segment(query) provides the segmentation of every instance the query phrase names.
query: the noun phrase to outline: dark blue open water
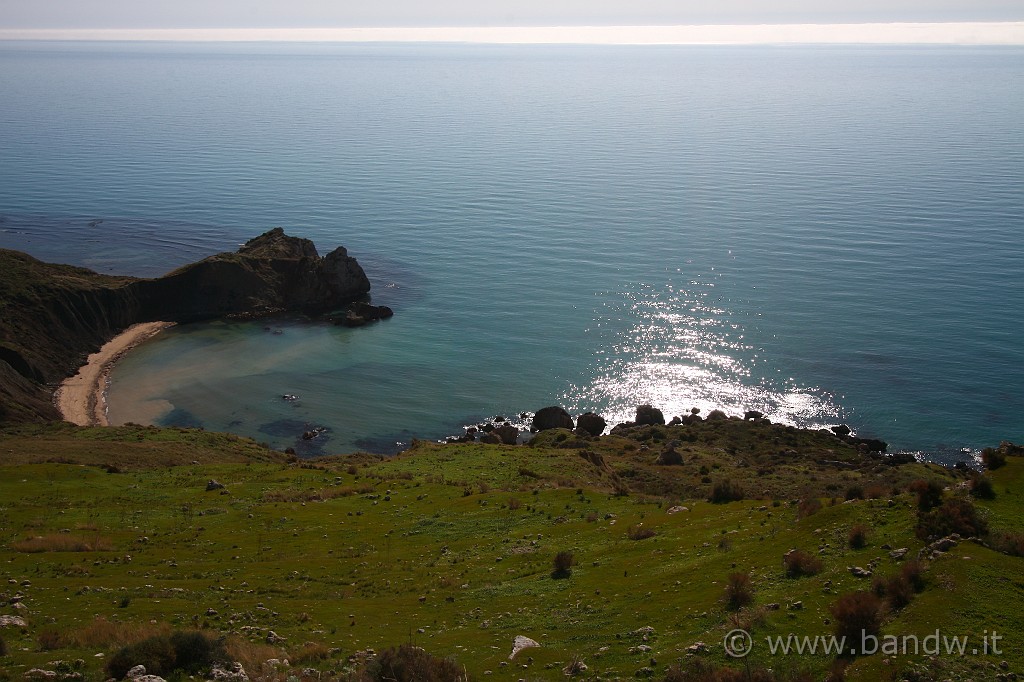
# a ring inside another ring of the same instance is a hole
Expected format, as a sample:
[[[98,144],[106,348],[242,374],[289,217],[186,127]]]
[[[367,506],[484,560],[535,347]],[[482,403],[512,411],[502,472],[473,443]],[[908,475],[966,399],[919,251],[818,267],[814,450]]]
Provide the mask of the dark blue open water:
[[[1004,439],[1024,440],[1024,49],[1008,48],[810,47],[543,47],[346,45],[0,43],[0,245],[112,272],[151,275],[239,243],[275,225],[315,240],[323,253],[343,244],[367,267],[376,300],[397,309],[394,320],[355,331],[295,320],[186,326],[170,331],[130,355],[113,374],[111,418],[232,430],[284,448],[312,424],[331,428],[313,444],[323,451],[390,450],[413,437],[438,438],[476,419],[559,403],[623,420],[638,403],[653,402],[673,415],[697,406],[762,410],[775,419],[803,425],[848,423],[858,431],[945,460]]]

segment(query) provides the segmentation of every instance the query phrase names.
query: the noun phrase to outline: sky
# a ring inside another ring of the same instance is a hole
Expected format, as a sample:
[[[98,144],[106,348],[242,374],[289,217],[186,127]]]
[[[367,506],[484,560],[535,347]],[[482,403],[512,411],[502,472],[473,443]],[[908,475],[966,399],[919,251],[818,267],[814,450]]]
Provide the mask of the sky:
[[[1024,21],[1024,3],[1020,0],[0,0],[0,29],[112,29],[217,28],[424,27],[505,26],[629,26],[707,24],[799,24],[925,22],[985,22]]]

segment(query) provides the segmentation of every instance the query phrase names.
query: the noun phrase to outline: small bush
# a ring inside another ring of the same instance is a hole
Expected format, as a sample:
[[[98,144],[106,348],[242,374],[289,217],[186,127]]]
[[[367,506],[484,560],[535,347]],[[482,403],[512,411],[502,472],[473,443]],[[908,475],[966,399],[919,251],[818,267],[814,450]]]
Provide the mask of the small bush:
[[[922,479],[918,479],[911,483],[909,487],[910,491],[917,495],[917,505],[920,512],[927,512],[941,504],[943,493],[943,489],[941,485],[935,481],[926,481]]]
[[[464,669],[451,659],[443,659],[432,655],[420,648],[409,644],[404,644],[398,647],[385,650],[369,663],[358,679],[362,682],[468,682],[469,678]]]
[[[785,555],[783,560],[786,576],[790,578],[797,578],[807,576],[812,576],[817,574],[823,569],[823,563],[820,558],[802,550],[796,550],[790,552]]]
[[[885,486],[878,484],[873,484],[868,486],[864,490],[864,498],[873,500],[888,496],[888,491]]]
[[[821,501],[817,498],[807,498],[800,500],[797,511],[797,519],[803,519],[809,517],[819,512],[822,507]]]
[[[136,665],[144,665],[148,674],[166,677],[176,671],[194,674],[210,668],[214,663],[227,661],[227,656],[222,643],[197,631],[157,635],[124,647],[114,654],[107,664],[107,671],[113,677],[120,679],[126,676],[127,672]]]
[[[866,546],[867,542],[868,527],[863,524],[856,524],[850,529],[848,537],[848,543],[850,548],[855,550],[862,549]]]
[[[37,636],[37,641],[41,651],[51,651],[63,648],[64,642],[62,637],[59,631],[51,627],[52,628],[46,628],[40,631]]]
[[[99,537],[88,539],[66,534],[56,534],[45,536],[39,536],[12,543],[10,548],[15,551],[25,553],[109,551],[113,549],[113,545],[108,539]]]
[[[653,537],[657,534],[655,530],[649,528],[645,528],[640,524],[630,526],[627,530],[627,536],[629,539],[637,541]]]
[[[880,598],[871,592],[859,591],[842,595],[829,609],[835,621],[835,635],[846,640],[844,650],[859,653],[863,639],[867,636],[878,636],[884,614],[884,605]]]
[[[553,560],[553,567],[552,578],[566,578],[570,576],[572,567],[576,564],[573,552],[564,550],[557,553]]]
[[[144,665],[148,674],[162,676],[168,675],[173,671],[176,658],[174,649],[169,636],[159,635],[141,641],[122,648],[111,657],[107,664],[107,671],[109,675],[117,679],[123,679],[131,668],[137,665]]]
[[[900,610],[911,603],[915,594],[914,588],[906,577],[901,572],[888,577],[876,576],[873,581],[872,592],[878,597],[885,600],[888,607],[894,611]]]
[[[710,502],[718,504],[727,503],[735,501],[742,501],[745,497],[745,491],[741,485],[730,480],[726,479],[715,483],[709,498]]]
[[[750,604],[753,600],[753,590],[751,578],[748,573],[737,572],[729,575],[726,586],[725,597],[726,604],[728,609],[734,611]]]
[[[190,631],[188,632],[176,632],[171,635],[171,642],[175,652],[175,669],[193,673],[208,669],[215,663],[226,661],[226,655],[222,643],[216,639],[211,638],[198,631]]]
[[[859,485],[853,485],[848,487],[845,493],[845,499],[847,500],[864,499],[865,495],[863,487]]]
[[[65,648],[78,648],[85,649],[89,648],[106,649],[125,646],[159,634],[169,635],[171,630],[167,624],[156,625],[147,623],[113,622],[99,616],[88,624],[78,629],[68,630],[62,633]]]
[[[919,538],[926,540],[932,537],[944,537],[955,533],[965,537],[978,537],[986,535],[988,529],[987,522],[981,518],[973,504],[966,498],[951,498],[942,503],[942,505],[927,512],[919,513],[916,531]]]
[[[1024,556],[1024,534],[1020,533],[1015,533],[1002,531],[989,535],[989,545],[995,550],[1013,556]]]
[[[301,648],[290,653],[288,660],[294,665],[302,665],[314,663],[322,661],[328,658],[330,654],[330,649],[322,643],[306,642]]]
[[[977,475],[972,478],[970,485],[970,492],[973,497],[980,499],[990,500],[995,498],[995,491],[990,479],[982,475]]]
[[[522,502],[517,498],[511,497],[508,502],[508,508],[513,511],[519,510],[522,506]]]
[[[997,469],[1005,465],[1006,461],[1006,456],[1005,452],[999,449],[991,448],[984,448],[981,454],[982,461],[986,469],[991,470]]]
[[[699,658],[687,659],[685,664],[677,663],[668,668],[662,682],[817,682],[815,676],[808,672],[799,670],[791,670],[781,671],[777,668],[768,668],[758,667],[741,669],[724,666],[720,667],[713,663]],[[826,682],[840,682],[830,676]]]
[[[905,562],[900,570],[900,574],[908,583],[916,593],[923,591],[925,587],[924,569],[921,563],[916,559]]]

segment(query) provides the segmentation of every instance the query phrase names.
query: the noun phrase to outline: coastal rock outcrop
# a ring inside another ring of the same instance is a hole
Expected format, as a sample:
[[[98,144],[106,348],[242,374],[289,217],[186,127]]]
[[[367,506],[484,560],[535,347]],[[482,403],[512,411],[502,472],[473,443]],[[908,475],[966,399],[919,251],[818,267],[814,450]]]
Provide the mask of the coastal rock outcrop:
[[[559,406],[550,406],[541,409],[536,412],[531,425],[531,431],[535,432],[540,431],[561,428],[572,430],[575,426],[572,418],[566,410]]]
[[[584,430],[592,436],[601,436],[607,425],[606,420],[601,416],[591,412],[587,412],[579,416],[577,420],[577,427]]]
[[[339,308],[366,295],[371,285],[358,262],[341,246],[322,259],[310,240],[289,236],[280,228],[275,228],[245,243],[237,252],[218,254],[178,269],[157,280],[143,280],[136,283],[143,305],[150,318],[181,322],[233,315],[260,315],[283,311],[320,313]]]
[[[101,275],[85,268],[45,263],[19,251],[0,250],[0,423],[61,419],[52,401],[53,388],[63,379],[73,375],[91,353],[132,324],[151,321],[186,322],[229,316],[256,316],[285,311],[321,314],[365,298],[371,286],[359,263],[341,247],[320,258],[312,241],[286,235],[279,227],[245,243],[237,252],[217,254],[154,279]]]
[[[661,410],[650,405],[646,404],[637,407],[635,421],[636,425],[665,425],[665,419]]]

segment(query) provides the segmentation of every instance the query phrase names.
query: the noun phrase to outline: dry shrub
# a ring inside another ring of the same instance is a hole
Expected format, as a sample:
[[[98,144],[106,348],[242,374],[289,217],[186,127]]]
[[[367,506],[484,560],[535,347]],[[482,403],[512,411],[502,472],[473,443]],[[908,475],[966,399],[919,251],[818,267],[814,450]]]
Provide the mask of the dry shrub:
[[[927,512],[938,506],[942,503],[943,489],[942,485],[935,481],[926,481],[921,478],[912,482],[908,489],[917,496],[917,504],[919,512]]]
[[[89,539],[68,534],[55,534],[44,536],[38,536],[15,542],[11,544],[11,549],[18,552],[29,553],[56,552],[76,552],[109,551],[113,550],[113,544],[109,539],[97,536]]]
[[[812,516],[821,510],[822,504],[818,498],[806,498],[799,501],[797,512],[797,519],[803,519]]]
[[[650,528],[646,528],[641,524],[636,524],[631,526],[627,530],[627,536],[629,539],[637,541],[653,537],[658,534],[656,531]]]
[[[815,677],[808,672],[795,670],[787,671],[768,668],[749,668],[739,669],[725,666],[720,667],[709,661],[698,658],[692,658],[668,667],[663,682],[817,682]]]
[[[522,506],[522,502],[518,498],[512,497],[508,501],[508,508],[513,511],[519,510]]]
[[[855,549],[862,549],[866,546],[867,542],[868,527],[864,524],[855,524],[850,530],[848,536],[848,543],[850,548]]]
[[[970,492],[973,497],[980,499],[990,500],[995,498],[995,490],[990,479],[986,476],[981,475],[977,475],[971,478],[970,487]]]
[[[872,585],[872,592],[878,597],[884,599],[889,609],[897,611],[910,604],[915,595],[914,589],[909,580],[902,573],[898,573],[889,577],[875,576]]]
[[[736,572],[728,576],[725,593],[725,597],[726,605],[729,610],[735,611],[753,602],[753,589],[751,577],[748,573]]]
[[[726,479],[715,483],[709,497],[710,502],[718,504],[726,503],[745,499],[745,491],[741,485],[730,480]]]
[[[977,510],[969,500],[964,498],[951,498],[946,500],[938,507],[926,512],[919,512],[916,532],[918,537],[924,540],[933,537],[943,537],[953,534],[958,534],[964,537],[980,537],[986,535],[988,531],[987,522],[978,514]]]
[[[914,559],[904,563],[900,570],[900,574],[909,584],[915,593],[922,592],[925,588],[924,568],[920,561]]]
[[[396,648],[391,648],[383,651],[368,663],[355,679],[359,682],[466,682],[470,679],[464,668],[451,659],[444,659],[431,655],[423,649],[409,644],[404,644]]]
[[[1005,465],[1006,461],[1006,455],[1004,449],[984,448],[981,454],[982,461],[986,469],[991,470],[997,469]]]
[[[997,551],[1013,556],[1024,556],[1024,534],[1004,531],[992,533],[989,537],[989,545]]]
[[[592,511],[587,514],[585,518],[586,521],[592,523],[599,521],[599,516],[597,512]]]
[[[170,626],[165,623],[161,624],[125,622],[112,622],[102,617],[98,617],[87,625],[75,630],[66,630],[63,634],[63,639],[67,648],[86,649],[107,649],[126,646],[154,636],[163,635],[169,636],[171,631]]]
[[[864,488],[864,495],[865,499],[875,500],[888,496],[888,489],[884,486],[880,484],[872,484]]]
[[[841,595],[829,608],[835,622],[835,635],[840,638],[845,638],[844,653],[848,651],[859,653],[863,639],[868,636],[878,636],[885,610],[882,600],[872,592],[859,591]]]
[[[317,490],[277,490],[265,492],[262,496],[262,501],[269,503],[287,503],[323,501],[360,494],[367,494],[374,491],[374,487],[370,484],[363,484],[359,486],[335,486]]]
[[[570,576],[572,567],[576,563],[574,553],[564,550],[557,553],[553,560],[553,567],[552,578],[566,578]]]
[[[37,636],[37,641],[41,651],[51,651],[64,648],[64,642],[60,632],[55,628],[49,627],[40,631]]]
[[[216,663],[227,662],[228,656],[222,642],[215,636],[211,636],[199,631],[180,631],[167,635],[158,635],[127,646],[116,652],[107,663],[107,670],[110,675],[119,679],[123,678],[131,668],[137,665],[144,665],[148,674],[166,677],[179,671],[189,674],[194,674],[208,669]]]
[[[311,642],[307,642],[299,649],[289,654],[288,659],[293,665],[316,663],[327,659],[330,655],[330,649],[325,645],[321,643]]]
[[[797,578],[807,576],[812,576],[817,574],[823,569],[823,563],[820,558],[805,551],[801,550],[795,550],[784,555],[783,562],[786,576],[790,578]]]
[[[235,635],[230,635],[224,643],[225,650],[230,660],[240,662],[243,668],[251,674],[256,671],[260,671],[265,661],[276,658],[280,659],[285,657],[280,649],[274,647],[264,643],[254,643]]]

